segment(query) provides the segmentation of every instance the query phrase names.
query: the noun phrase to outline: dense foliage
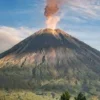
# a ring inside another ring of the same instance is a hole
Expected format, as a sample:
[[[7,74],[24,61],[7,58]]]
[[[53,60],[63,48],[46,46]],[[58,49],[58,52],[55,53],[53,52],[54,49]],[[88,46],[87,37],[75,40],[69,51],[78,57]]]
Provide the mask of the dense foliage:
[[[81,93],[80,92],[76,98],[75,96],[75,100],[87,100],[85,96]]]
[[[64,92],[61,96],[60,100],[70,100],[71,96],[69,93],[70,92]],[[85,96],[85,95],[80,92],[77,97],[74,98],[74,100],[87,100]]]
[[[70,96],[71,97],[69,93],[70,92],[66,92],[61,95],[61,99],[59,100],[70,100]]]

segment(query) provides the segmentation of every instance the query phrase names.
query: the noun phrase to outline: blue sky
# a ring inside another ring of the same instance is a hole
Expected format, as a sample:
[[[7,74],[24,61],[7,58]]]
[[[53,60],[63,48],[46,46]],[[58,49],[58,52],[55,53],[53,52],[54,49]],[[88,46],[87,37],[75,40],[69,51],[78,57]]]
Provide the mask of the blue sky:
[[[45,2],[47,0],[0,0],[0,46],[1,44],[0,52],[2,52],[8,49],[17,43],[33,33],[38,30],[46,27],[45,22],[44,12]],[[61,20],[58,25],[57,28],[60,28],[67,32],[68,34],[72,35],[88,44],[94,48],[100,50],[100,0],[67,0],[67,2],[62,6],[60,10],[61,15]]]

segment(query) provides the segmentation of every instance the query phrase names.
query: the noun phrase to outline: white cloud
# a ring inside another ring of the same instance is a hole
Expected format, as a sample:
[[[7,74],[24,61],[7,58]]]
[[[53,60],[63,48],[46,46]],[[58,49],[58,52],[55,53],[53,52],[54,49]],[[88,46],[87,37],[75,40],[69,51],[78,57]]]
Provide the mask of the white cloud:
[[[10,48],[22,40],[30,35],[36,31],[36,29],[31,29],[26,27],[14,28],[10,27],[2,26],[0,28],[0,53]]]
[[[69,17],[73,16],[74,17],[78,17],[78,19],[83,20],[82,18],[84,18],[86,20],[92,18],[90,19],[100,20],[100,0],[64,0],[66,1],[63,11],[63,13],[65,13],[63,17],[64,19],[64,17],[67,19]],[[74,18],[71,20],[75,21]],[[81,20],[80,23],[82,22]],[[68,16],[66,17],[64,16]]]

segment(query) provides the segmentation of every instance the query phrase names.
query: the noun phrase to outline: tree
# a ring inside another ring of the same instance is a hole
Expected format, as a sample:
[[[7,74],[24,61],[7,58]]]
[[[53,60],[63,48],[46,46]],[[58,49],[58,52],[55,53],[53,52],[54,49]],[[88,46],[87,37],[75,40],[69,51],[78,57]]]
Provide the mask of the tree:
[[[70,96],[71,97],[69,93],[70,92],[64,92],[61,96],[60,100],[70,100]]]
[[[75,96],[75,100],[86,100],[86,97],[81,93],[80,92],[76,98]]]

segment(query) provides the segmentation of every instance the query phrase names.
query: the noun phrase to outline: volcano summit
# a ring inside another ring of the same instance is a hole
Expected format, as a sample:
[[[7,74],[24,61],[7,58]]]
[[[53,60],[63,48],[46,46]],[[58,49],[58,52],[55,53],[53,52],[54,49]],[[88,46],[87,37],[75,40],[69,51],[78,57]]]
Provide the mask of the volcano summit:
[[[88,94],[92,94],[99,95],[100,93],[100,52],[92,48],[86,44],[71,36],[59,29],[51,30],[53,29],[41,29],[41,30],[35,33],[29,37],[19,43],[13,47],[9,50],[1,54],[0,55],[0,88],[4,88],[5,87],[11,89],[27,89],[47,91],[55,91],[59,92],[67,90],[74,93],[81,91],[87,92]]]

